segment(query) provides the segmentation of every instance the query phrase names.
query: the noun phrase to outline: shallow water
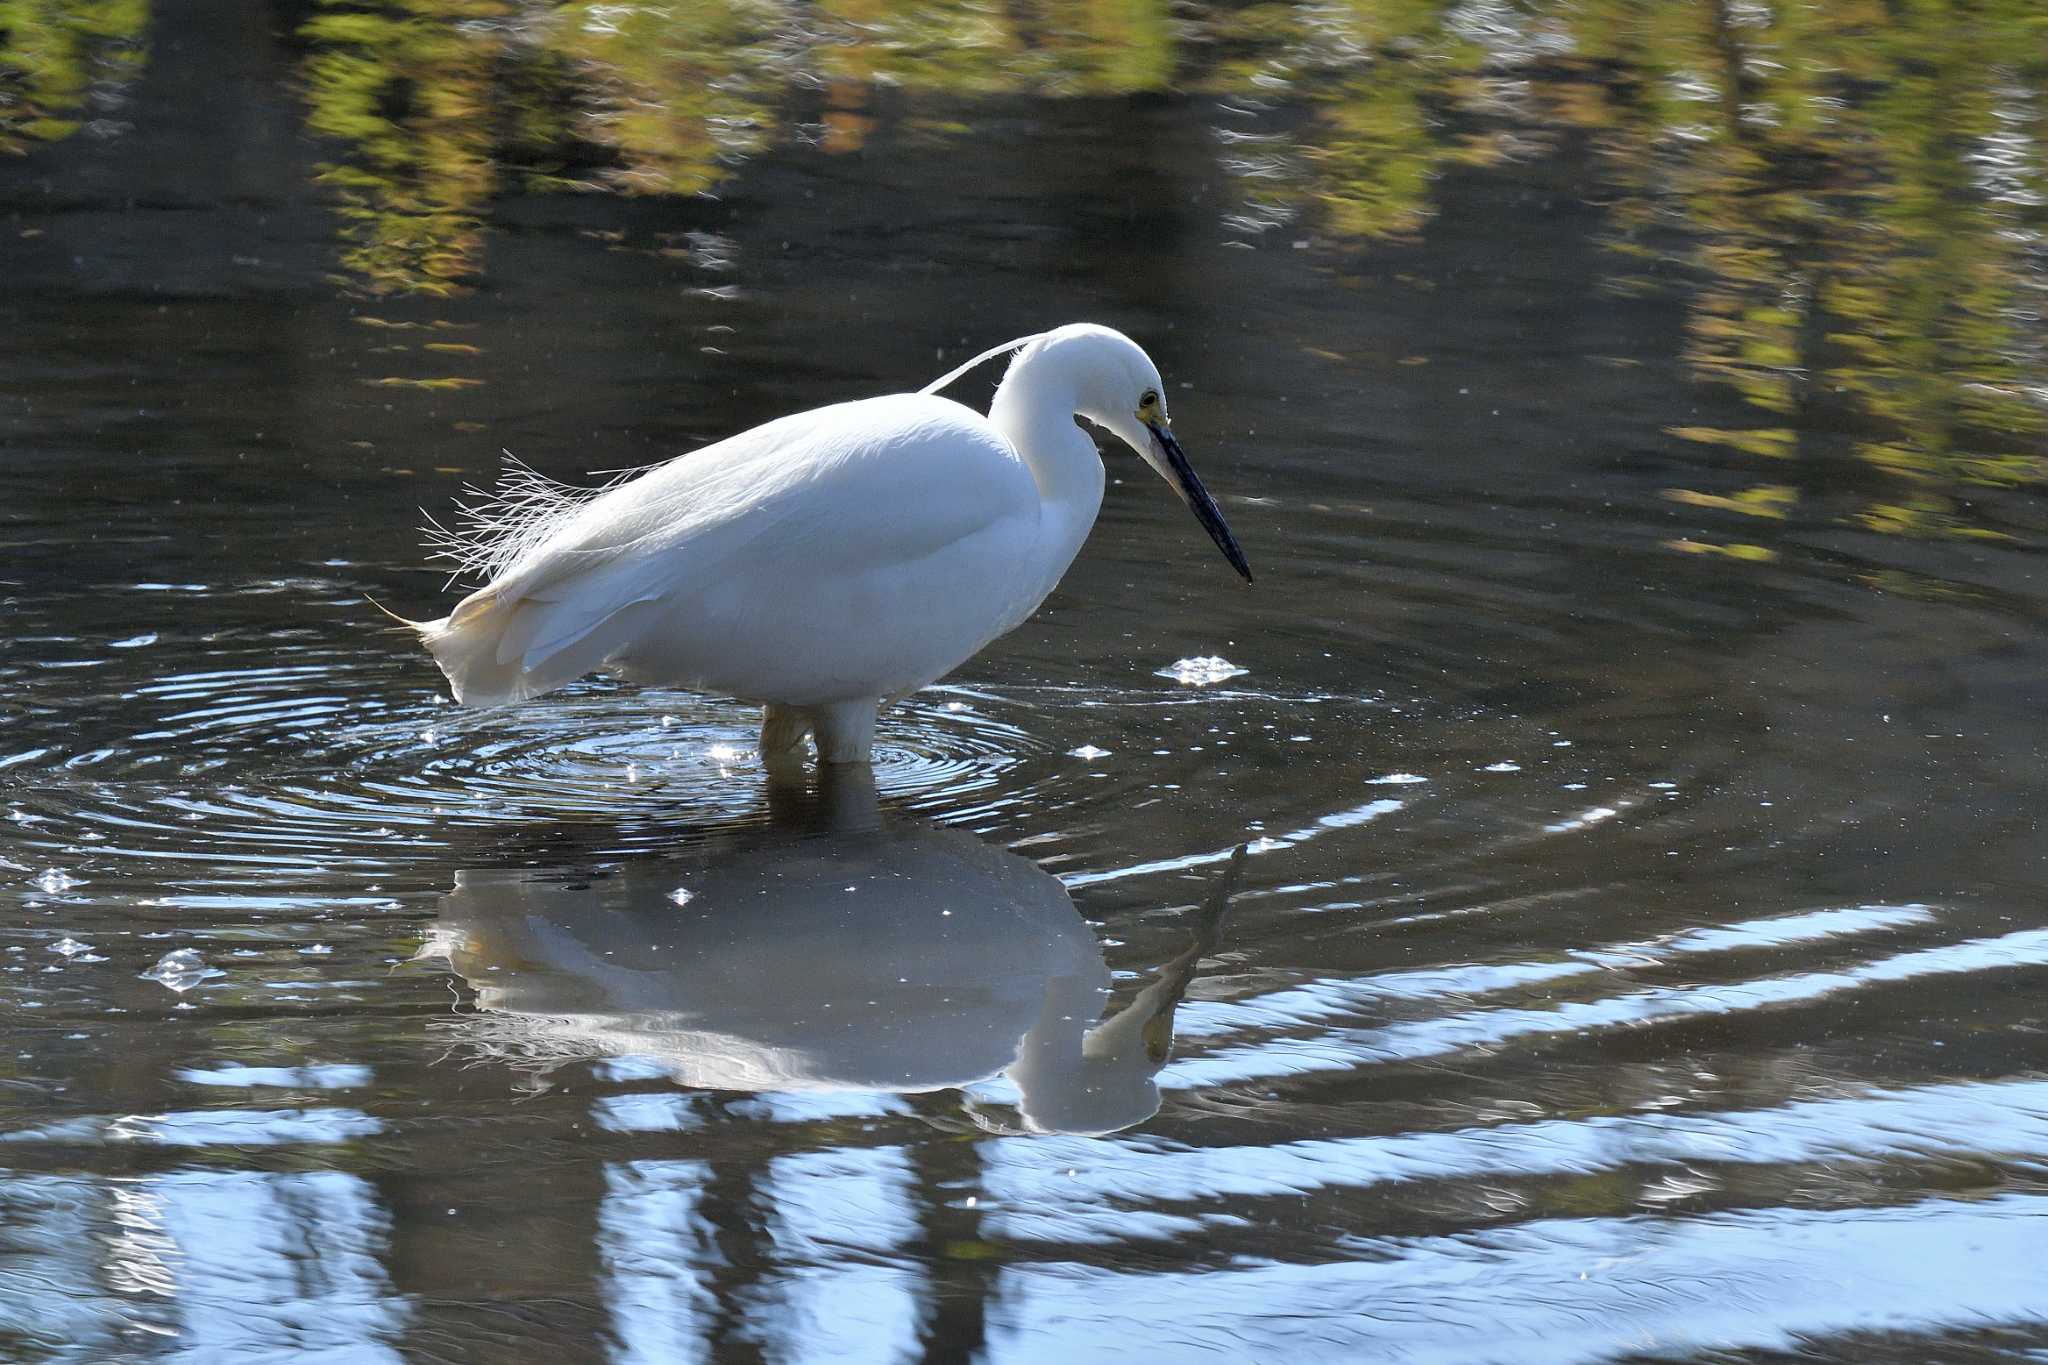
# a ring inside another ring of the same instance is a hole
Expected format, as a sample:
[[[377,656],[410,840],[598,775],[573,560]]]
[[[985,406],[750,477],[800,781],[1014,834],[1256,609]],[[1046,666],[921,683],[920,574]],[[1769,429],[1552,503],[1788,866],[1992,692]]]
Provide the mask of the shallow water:
[[[1359,1359],[1960,1359],[2048,1352],[2045,791],[2048,76],[2029,6],[1457,5],[408,6],[249,11],[34,0],[1,13],[0,434],[0,996],[0,1356],[10,1360]],[[984,344],[1083,315],[1128,329],[1160,360],[1179,430],[1259,571],[1246,589],[1138,462],[1116,454],[1098,533],[1035,620],[885,718],[875,783],[789,791],[747,756],[754,717],[724,701],[589,682],[540,706],[464,713],[364,597],[417,612],[448,598],[415,528],[511,452],[558,478],[649,463],[787,410],[920,383]],[[1244,671],[1203,685],[1169,675],[1213,655]]]

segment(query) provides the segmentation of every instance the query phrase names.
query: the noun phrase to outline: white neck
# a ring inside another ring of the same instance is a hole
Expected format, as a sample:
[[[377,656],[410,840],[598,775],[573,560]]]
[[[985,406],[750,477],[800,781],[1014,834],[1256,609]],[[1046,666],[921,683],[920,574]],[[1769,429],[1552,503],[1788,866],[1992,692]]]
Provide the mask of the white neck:
[[[1078,389],[1055,352],[1027,354],[1012,365],[996,391],[988,418],[1021,455],[1036,482],[1041,501],[1041,529],[1034,568],[1046,574],[1041,597],[1055,585],[1085,541],[1101,505],[1105,478],[1102,461],[1094,443],[1074,422]]]

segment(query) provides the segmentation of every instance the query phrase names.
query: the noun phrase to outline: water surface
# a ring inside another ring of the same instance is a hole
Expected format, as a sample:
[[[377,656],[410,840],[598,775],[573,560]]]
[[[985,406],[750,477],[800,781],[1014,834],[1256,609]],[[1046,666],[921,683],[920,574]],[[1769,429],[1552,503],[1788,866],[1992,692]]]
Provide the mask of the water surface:
[[[1,10],[0,217],[0,1009],[0,1356],[21,1361],[751,1359],[1965,1359],[2048,1351],[2048,1054],[2043,1051],[2048,418],[2048,67],[2031,5],[1134,4],[280,5],[230,15],[133,0],[27,0]],[[785,411],[918,384],[1002,338],[1082,316],[1129,330],[1161,363],[1179,430],[1260,573],[1245,589],[1146,469],[1116,452],[1098,533],[1035,620],[884,718],[874,786],[773,784],[747,754],[755,718],[729,701],[587,681],[541,706],[465,713],[365,596],[417,614],[452,599],[416,528],[512,455],[566,480],[669,457]],[[1244,670],[1206,683],[1174,666],[1211,656]]]

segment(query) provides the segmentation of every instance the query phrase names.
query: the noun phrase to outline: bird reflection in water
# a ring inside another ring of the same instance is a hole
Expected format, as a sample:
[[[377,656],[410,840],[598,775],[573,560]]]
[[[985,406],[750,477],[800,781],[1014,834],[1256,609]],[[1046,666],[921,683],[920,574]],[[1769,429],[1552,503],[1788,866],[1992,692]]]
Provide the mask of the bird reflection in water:
[[[444,957],[476,992],[472,1039],[490,1053],[547,1064],[625,1055],[654,1060],[685,1086],[734,1091],[918,1093],[966,1087],[1002,1075],[1015,1087],[1022,1128],[1034,1132],[1107,1133],[1147,1120],[1161,1104],[1155,1076],[1170,1054],[1174,1011],[1218,938],[1243,857],[1241,849],[1193,919],[1191,941],[1126,1005],[1104,1018],[1112,983],[1101,946],[1060,882],[1030,862],[965,833],[881,812],[869,769],[821,772],[817,792],[772,783],[770,827],[692,858],[636,860],[592,876],[496,868],[460,872],[422,956]],[[976,1111],[984,1127],[1007,1126]]]

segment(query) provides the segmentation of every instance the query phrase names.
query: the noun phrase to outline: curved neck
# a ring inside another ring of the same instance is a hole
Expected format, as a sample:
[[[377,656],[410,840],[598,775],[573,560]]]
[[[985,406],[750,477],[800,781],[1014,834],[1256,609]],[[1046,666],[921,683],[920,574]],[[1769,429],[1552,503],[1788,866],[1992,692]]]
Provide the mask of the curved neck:
[[[989,405],[989,423],[1015,446],[1037,486],[1045,511],[1081,518],[1081,536],[1085,536],[1102,502],[1102,459],[1091,439],[1072,422],[1078,403],[1074,385],[1062,373],[1056,356],[1027,352],[1012,365]]]
[[[989,412],[990,422],[1015,448],[1031,472],[1041,499],[1041,551],[1049,559],[1048,592],[1084,542],[1101,504],[1105,478],[1102,460],[1093,442],[1075,423],[1076,400],[1073,383],[1063,381],[1051,356],[1027,354],[1012,365],[997,390]]]

